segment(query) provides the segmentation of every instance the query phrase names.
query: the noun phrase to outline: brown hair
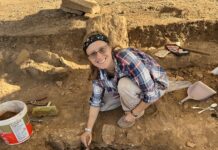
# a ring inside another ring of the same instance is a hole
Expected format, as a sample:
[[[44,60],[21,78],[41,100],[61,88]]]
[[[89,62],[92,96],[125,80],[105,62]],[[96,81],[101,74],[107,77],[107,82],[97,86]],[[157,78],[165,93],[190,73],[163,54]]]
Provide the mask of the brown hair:
[[[100,70],[96,67],[90,62],[89,61],[90,70],[89,77],[88,75],[88,80],[94,80],[98,79],[99,71]],[[104,33],[97,31],[93,32],[92,32],[88,34],[87,33],[83,40],[83,44],[85,42],[87,38],[93,35],[101,33],[99,34],[102,34],[107,37]],[[114,46],[116,47],[112,47],[112,51],[116,51],[114,50],[119,51],[121,48],[121,46]],[[86,50],[84,50],[84,54],[87,56]],[[110,44],[110,40],[108,44],[110,46],[111,46]]]

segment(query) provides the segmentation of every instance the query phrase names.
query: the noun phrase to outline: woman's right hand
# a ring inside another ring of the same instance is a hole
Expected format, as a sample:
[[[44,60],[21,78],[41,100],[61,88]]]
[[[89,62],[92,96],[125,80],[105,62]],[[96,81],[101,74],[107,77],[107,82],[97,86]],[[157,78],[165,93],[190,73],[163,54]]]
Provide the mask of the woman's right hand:
[[[85,131],[81,136],[81,141],[85,146],[87,149],[88,147],[91,143],[92,139],[92,133],[90,132]]]

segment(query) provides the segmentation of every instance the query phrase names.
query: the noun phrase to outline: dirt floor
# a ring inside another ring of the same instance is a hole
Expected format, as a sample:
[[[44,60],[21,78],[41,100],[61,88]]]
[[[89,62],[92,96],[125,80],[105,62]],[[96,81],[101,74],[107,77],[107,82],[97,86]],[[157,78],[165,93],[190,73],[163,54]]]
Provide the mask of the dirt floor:
[[[29,140],[22,144],[16,146],[8,146],[0,139],[0,149],[3,150],[47,150],[82,149],[78,141],[79,135],[83,132],[87,119],[88,111],[89,107],[88,100],[91,93],[91,82],[87,81],[89,70],[87,61],[81,50],[81,42],[85,30],[85,21],[96,15],[88,15],[80,17],[75,17],[72,15],[64,12],[59,9],[61,2],[60,0],[14,0],[6,1],[0,0],[0,103],[5,101],[17,99],[25,102],[44,97],[48,97],[44,102],[51,101],[52,105],[56,105],[59,111],[58,116],[52,117],[34,118],[31,113],[33,106],[28,105],[28,113],[32,121],[33,129],[33,134]],[[141,49],[153,56],[167,71],[170,80],[189,81],[193,83],[197,81],[202,81],[216,91],[218,91],[218,76],[213,75],[209,72],[218,66],[218,0],[200,0],[196,2],[185,0],[122,0],[118,1],[112,0],[97,0],[102,8],[101,14],[111,14],[122,15],[127,17],[130,45]],[[208,107],[211,103],[218,103],[218,95],[216,94],[205,101],[199,102],[190,100],[182,106],[177,103],[187,96],[187,89],[183,89],[168,93],[156,104],[157,110],[150,108],[146,111],[144,116],[137,122],[135,126],[129,129],[121,129],[117,127],[116,122],[123,114],[121,108],[108,112],[101,113],[95,126],[94,131],[94,137],[91,149],[113,149],[146,150],[187,150],[191,149],[200,150],[218,150],[218,120],[210,116],[212,112],[208,111],[201,114],[197,114],[197,110],[193,110],[192,106]],[[172,54],[167,55],[164,59],[157,58],[154,54],[162,48],[167,41],[171,40],[176,37],[185,46],[200,51],[209,53],[209,56],[193,53],[187,56],[177,57]],[[111,145],[106,145],[102,139],[102,129],[105,124],[114,125],[116,130],[115,139]],[[38,123],[33,120],[43,119],[43,122]],[[24,62],[27,58],[32,60]]]

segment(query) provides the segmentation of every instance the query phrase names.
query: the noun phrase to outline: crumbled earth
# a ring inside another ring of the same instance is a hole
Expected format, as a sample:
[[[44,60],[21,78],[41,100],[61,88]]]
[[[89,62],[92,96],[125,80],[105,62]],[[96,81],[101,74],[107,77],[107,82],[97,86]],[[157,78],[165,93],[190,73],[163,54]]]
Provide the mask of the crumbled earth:
[[[74,16],[59,9],[61,0],[11,0],[0,2],[1,9],[0,14],[0,102],[17,99],[25,102],[36,99],[47,97],[43,102],[51,101],[59,110],[58,116],[38,118],[32,116],[31,111],[34,106],[28,104],[28,113],[32,122],[34,132],[30,139],[22,144],[16,146],[16,150],[46,150],[83,149],[79,141],[79,136],[83,131],[86,124],[89,106],[88,101],[91,91],[91,82],[87,80],[89,71],[88,62],[81,49],[82,38],[85,34],[85,23],[88,19],[98,15]],[[166,70],[170,80],[189,81],[193,82],[201,81],[218,92],[218,77],[210,73],[218,64],[218,29],[218,0],[200,0],[196,2],[191,1],[167,0],[156,1],[150,0],[122,0],[118,1],[112,0],[97,0],[102,8],[101,14],[112,14],[125,16],[127,20],[129,41],[130,45],[138,48],[153,56]],[[207,107],[213,103],[218,103],[218,98],[217,94],[202,102],[190,100],[183,105],[178,105],[179,101],[187,96],[187,88],[165,94],[156,105],[146,110],[145,115],[137,121],[135,126],[129,129],[121,129],[116,124],[117,120],[123,115],[121,108],[100,114],[94,128],[92,149],[120,149],[143,150],[173,150],[177,149],[186,150],[192,149],[201,150],[218,150],[218,120],[209,116],[213,113],[209,111],[199,114],[191,106]],[[161,49],[169,41],[173,42],[178,41],[184,46],[198,51],[207,52],[210,56],[203,55],[191,52],[190,55],[178,57],[170,53],[164,58],[157,58],[154,54]],[[0,139],[0,150],[13,150],[15,146],[8,146]],[[44,121],[39,123],[39,119]]]

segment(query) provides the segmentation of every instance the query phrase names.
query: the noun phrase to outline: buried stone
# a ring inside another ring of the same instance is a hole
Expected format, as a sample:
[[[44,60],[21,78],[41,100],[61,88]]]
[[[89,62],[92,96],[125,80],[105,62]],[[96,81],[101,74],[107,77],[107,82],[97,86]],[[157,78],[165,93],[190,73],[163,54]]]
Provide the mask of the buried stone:
[[[26,61],[20,66],[20,68],[25,74],[29,74],[32,77],[38,79],[52,79],[59,80],[68,76],[68,69],[64,67],[56,67],[45,62],[41,63],[38,63],[33,60],[30,59]]]
[[[108,145],[112,144],[114,142],[115,138],[115,126],[114,125],[110,125],[106,124],[103,126],[102,133],[102,138],[105,144],[106,143]]]

